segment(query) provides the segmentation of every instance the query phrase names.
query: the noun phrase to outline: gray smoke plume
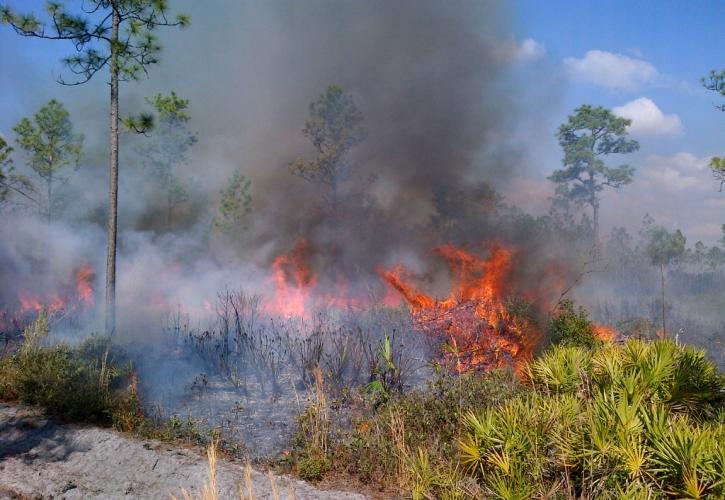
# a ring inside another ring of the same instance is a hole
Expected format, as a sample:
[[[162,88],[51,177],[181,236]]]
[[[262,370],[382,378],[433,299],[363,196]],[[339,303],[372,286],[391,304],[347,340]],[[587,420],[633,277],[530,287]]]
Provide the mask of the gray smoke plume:
[[[253,180],[254,213],[250,232],[244,236],[243,260],[267,267],[271,256],[290,250],[298,237],[308,238],[323,270],[326,250],[340,244],[345,272],[373,273],[376,265],[387,265],[441,243],[439,236],[423,229],[432,216],[446,207],[433,205],[435,194],[474,195],[473,188],[482,181],[497,185],[520,167],[521,154],[509,138],[518,118],[515,85],[508,73],[511,61],[500,57],[510,20],[500,1],[443,3],[434,1],[368,2],[239,2],[219,11],[189,3],[194,23],[189,31],[171,34],[164,63],[153,78],[175,83],[178,92],[191,98],[192,110],[201,140],[191,167],[208,182],[212,194],[236,167]],[[365,202],[347,211],[335,233],[336,244],[325,221],[320,188],[290,174],[287,164],[295,158],[314,154],[301,132],[311,100],[321,93],[328,84],[336,84],[352,95],[365,118],[366,140],[352,152],[361,169],[349,195],[364,187]],[[471,243],[491,238],[471,227]],[[191,70],[187,60],[202,62]]]
[[[175,2],[171,7],[191,14],[193,21],[189,30],[162,32],[162,63],[151,69],[149,80],[122,87],[122,109],[128,114],[144,108],[143,97],[173,90],[191,101],[191,126],[200,136],[188,163],[181,167],[180,176],[191,188],[193,210],[173,234],[162,230],[163,209],[139,166],[143,160],[134,154],[134,144],[145,139],[124,135],[121,168],[119,294],[120,307],[134,313],[120,316],[126,320],[143,318],[142,311],[157,301],[193,309],[212,299],[220,288],[240,285],[262,293],[270,290],[269,269],[273,257],[291,250],[300,237],[310,242],[308,259],[323,284],[336,284],[340,274],[364,290],[379,285],[378,268],[403,262],[422,271],[430,271],[430,249],[451,239],[440,228],[455,220],[455,244],[478,244],[501,236],[487,232],[486,222],[460,213],[461,203],[485,203],[484,181],[495,188],[521,168],[523,153],[512,138],[523,117],[517,108],[517,85],[510,73],[510,15],[502,2],[491,0],[448,2],[421,0],[346,2],[281,0],[207,3],[188,1]],[[296,158],[315,154],[302,133],[310,101],[334,83],[352,95],[365,120],[366,140],[351,153],[361,170],[346,192],[350,200],[333,232],[324,214],[322,188],[291,174],[287,165]],[[85,165],[71,180],[75,203],[67,208],[75,227],[92,227],[96,236],[88,242],[93,262],[102,263],[104,249],[98,234],[103,228],[106,187],[106,87],[101,79],[86,87],[59,88],[56,95],[67,103],[79,131],[87,135]],[[220,238],[209,228],[220,190],[236,169],[251,179],[253,204],[249,230],[233,239]],[[101,299],[102,268],[98,268],[97,295]]]

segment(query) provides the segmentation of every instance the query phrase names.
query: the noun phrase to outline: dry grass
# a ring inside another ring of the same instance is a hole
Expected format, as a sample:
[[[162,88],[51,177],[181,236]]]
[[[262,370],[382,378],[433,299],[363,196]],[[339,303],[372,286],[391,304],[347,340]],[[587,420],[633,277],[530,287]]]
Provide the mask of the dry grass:
[[[200,497],[196,497],[183,487],[181,490],[181,499],[172,494],[170,496],[172,500],[220,500],[217,479],[218,453],[218,442],[214,441],[207,447],[208,479],[203,484]],[[240,500],[255,500],[256,496],[254,491],[253,476],[251,462],[247,460],[244,467],[244,487],[239,484],[239,496]],[[280,491],[277,485],[275,477],[270,470],[268,476],[270,487],[270,491],[268,495],[265,492],[264,498],[270,497],[273,500],[281,500]],[[296,494],[294,485],[290,484],[287,493],[288,500],[296,500]]]
[[[314,417],[312,423],[312,434],[314,446],[326,456],[328,449],[328,439],[330,427],[327,399],[325,391],[323,374],[321,369],[318,365],[313,371],[315,383],[315,400],[313,404],[313,411]]]
[[[391,412],[389,423],[389,429],[395,455],[397,459],[397,470],[398,484],[407,484],[408,476],[408,452],[405,441],[405,422],[403,417],[400,412],[395,410]]]

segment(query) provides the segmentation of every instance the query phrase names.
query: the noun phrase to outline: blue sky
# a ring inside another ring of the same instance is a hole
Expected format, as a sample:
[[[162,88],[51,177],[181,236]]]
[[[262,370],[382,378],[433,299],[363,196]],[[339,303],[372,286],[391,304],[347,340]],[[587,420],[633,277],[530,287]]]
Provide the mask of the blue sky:
[[[522,91],[546,97],[545,112],[524,146],[530,152],[527,173],[512,184],[506,193],[510,200],[532,211],[546,211],[553,186],[544,178],[560,164],[560,151],[553,132],[580,103],[600,104],[634,120],[630,133],[641,142],[641,151],[625,160],[638,168],[635,182],[618,193],[606,193],[603,205],[604,226],[625,225],[635,229],[645,212],[650,212],[660,224],[683,229],[692,244],[699,238],[711,244],[720,237],[720,226],[725,220],[725,193],[719,193],[707,167],[709,156],[725,154],[725,114],[712,107],[720,101],[715,94],[704,90],[698,81],[712,69],[725,69],[725,34],[721,25],[725,17],[725,0],[594,1],[590,0],[519,0],[511,4],[514,20],[509,43],[514,47],[527,82]],[[77,106],[87,106],[88,95],[103,96],[107,89],[101,79],[82,89],[58,87],[53,78],[63,70],[58,60],[69,52],[66,44],[20,38],[4,26],[0,31],[0,132],[9,135],[13,124],[51,97],[59,97]],[[24,11],[37,11],[46,3],[41,0],[11,0],[10,5]]]
[[[725,32],[721,26],[725,16],[725,2],[721,0],[691,1],[658,0],[654,1],[573,0],[557,1],[518,0],[517,5],[517,40],[537,47],[536,56],[531,58],[531,74],[542,68],[546,85],[559,86],[561,99],[546,125],[552,132],[578,104],[588,103],[606,106],[633,120],[631,134],[641,142],[641,151],[625,160],[638,168],[635,182],[620,192],[605,194],[603,216],[608,225],[635,226],[645,212],[651,212],[661,224],[685,229],[693,244],[698,238],[712,243],[720,234],[720,225],[725,222],[725,195],[719,192],[706,167],[709,156],[725,154],[725,114],[715,110],[712,105],[720,102],[717,96],[701,87],[699,79],[713,69],[725,69]],[[546,172],[540,172],[539,183],[525,178],[511,195],[542,209],[546,198],[551,187],[541,180]],[[531,148],[541,148],[549,166],[559,156],[558,147],[553,138]],[[516,196],[521,193],[539,189],[538,196]]]
[[[598,50],[627,56],[652,64],[660,76],[634,90],[613,89],[594,84],[569,84],[564,105],[570,109],[583,102],[591,102],[611,107],[621,105],[624,100],[644,95],[650,98],[666,113],[676,113],[682,121],[696,126],[685,128],[681,140],[663,145],[671,149],[686,142],[689,147],[711,154],[717,150],[723,138],[722,116],[709,112],[707,105],[716,102],[715,96],[703,91],[698,80],[711,69],[725,67],[725,33],[721,25],[725,17],[725,2],[721,0],[685,1],[664,0],[612,1],[550,1],[520,0],[518,4],[519,36],[531,38],[545,46],[547,57],[556,62],[569,58],[583,58],[588,50]]]

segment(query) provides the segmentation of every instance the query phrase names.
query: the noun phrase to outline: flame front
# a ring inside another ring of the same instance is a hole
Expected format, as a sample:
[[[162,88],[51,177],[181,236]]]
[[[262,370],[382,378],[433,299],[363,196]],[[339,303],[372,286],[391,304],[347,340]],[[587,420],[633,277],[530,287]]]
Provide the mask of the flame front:
[[[75,273],[75,283],[78,302],[86,306],[92,306],[94,302],[93,288],[92,284],[95,277],[95,273],[92,266],[87,264],[80,267]]]
[[[437,248],[434,252],[445,260],[451,271],[453,286],[450,294],[444,300],[437,300],[418,290],[406,280],[404,269],[399,266],[391,270],[381,272],[383,279],[402,294],[410,306],[414,322],[424,333],[446,336],[448,347],[443,355],[446,361],[451,362],[458,372],[480,369],[490,369],[510,364],[517,369],[532,356],[534,348],[542,336],[530,322],[511,314],[506,306],[506,291],[513,264],[514,250],[493,243],[488,259],[482,259],[450,244]]]
[[[605,342],[609,342],[613,341],[618,338],[619,334],[617,330],[611,327],[604,325],[598,324],[593,325],[593,330],[596,337],[600,340]]]
[[[310,269],[306,260],[309,253],[309,246],[306,239],[300,239],[291,252],[276,257],[272,264],[272,276],[276,289],[276,293],[271,303],[266,306],[269,310],[287,317],[305,317],[307,312],[307,304],[311,291],[316,286],[316,278]]]
[[[41,293],[28,291],[19,293],[16,301],[6,304],[7,308],[0,308],[0,331],[21,331],[26,325],[35,320],[38,314],[44,310],[50,315],[63,316],[79,313],[94,305],[94,294],[93,285],[95,274],[93,267],[88,264],[83,264],[71,273],[67,279],[57,287],[59,291]]]

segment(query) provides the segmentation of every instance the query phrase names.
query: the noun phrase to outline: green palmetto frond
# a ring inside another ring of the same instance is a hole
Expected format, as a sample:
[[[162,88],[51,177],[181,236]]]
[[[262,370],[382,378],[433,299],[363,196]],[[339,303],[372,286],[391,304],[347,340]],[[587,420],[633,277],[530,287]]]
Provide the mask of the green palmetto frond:
[[[591,352],[583,347],[561,346],[555,346],[552,350],[546,353],[540,358],[530,363],[528,367],[528,376],[536,386],[548,392],[560,393],[577,391],[582,383],[582,374],[591,370]]]

